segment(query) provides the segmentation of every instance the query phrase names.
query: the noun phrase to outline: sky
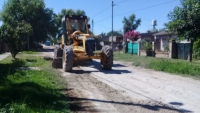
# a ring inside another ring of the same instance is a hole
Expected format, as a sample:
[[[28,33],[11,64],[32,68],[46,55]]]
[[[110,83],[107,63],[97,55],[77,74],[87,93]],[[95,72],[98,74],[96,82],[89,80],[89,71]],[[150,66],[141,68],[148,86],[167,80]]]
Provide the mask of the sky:
[[[93,29],[94,35],[98,35],[103,32],[106,33],[112,30],[112,1],[113,1],[115,5],[113,7],[113,30],[118,31],[123,31],[123,24],[122,22],[124,17],[128,18],[131,14],[135,14],[136,15],[136,19],[141,19],[141,25],[135,30],[141,33],[144,33],[153,28],[152,23],[153,19],[157,20],[157,24],[156,28],[158,29],[162,29],[164,24],[165,23],[169,21],[167,16],[174,8],[176,6],[180,5],[180,0],[44,0],[46,7],[46,8],[50,8],[54,10],[55,14],[61,12],[61,9],[71,9],[76,10],[80,9],[85,11],[87,16],[90,18],[91,29],[92,31],[92,19],[94,23]],[[0,2],[1,10],[4,3],[4,0],[0,0]]]

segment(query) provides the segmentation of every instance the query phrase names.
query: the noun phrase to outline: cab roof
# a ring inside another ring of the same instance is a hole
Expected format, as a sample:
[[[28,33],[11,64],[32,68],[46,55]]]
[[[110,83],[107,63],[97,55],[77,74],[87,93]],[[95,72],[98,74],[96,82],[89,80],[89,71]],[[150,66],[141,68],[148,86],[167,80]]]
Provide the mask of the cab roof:
[[[87,19],[87,16],[74,15],[66,15],[62,18],[62,22],[65,21],[66,18],[72,19],[83,20]]]

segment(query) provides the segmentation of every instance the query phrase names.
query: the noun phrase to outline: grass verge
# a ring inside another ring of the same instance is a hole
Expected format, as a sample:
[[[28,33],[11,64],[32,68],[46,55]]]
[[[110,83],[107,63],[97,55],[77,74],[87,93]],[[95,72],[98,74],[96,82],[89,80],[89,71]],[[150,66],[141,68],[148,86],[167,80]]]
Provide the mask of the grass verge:
[[[114,60],[120,60],[128,62],[132,62],[133,64],[133,65],[137,66],[146,67],[146,64],[148,64],[152,61],[158,60],[156,58],[152,57],[146,57],[134,55],[121,53],[119,54],[118,52],[114,52]]]
[[[122,53],[120,54],[116,52],[115,54],[114,52],[114,60],[122,60],[128,62],[133,62],[133,65],[138,66],[139,66],[147,68],[156,70],[170,73],[174,74],[178,74],[186,76],[190,76],[198,78],[200,78],[200,64],[196,62],[193,62],[191,63],[185,60],[177,59],[170,59],[158,58],[152,57],[140,56],[128,54],[124,54]]]
[[[61,91],[65,89],[64,85],[58,76],[56,76],[58,73],[52,69],[49,61],[45,61],[42,57],[32,56],[25,56],[22,54],[18,54],[17,58],[19,58],[13,62],[11,56],[1,61],[0,62],[0,97],[0,112],[11,113],[36,113],[34,112],[41,113],[65,113],[70,112],[69,110],[69,106],[68,102],[64,96],[62,95]],[[14,68],[16,67],[38,67],[41,69],[39,70],[18,70]]]
[[[23,51],[20,53],[25,54],[37,54],[39,52],[33,51]]]

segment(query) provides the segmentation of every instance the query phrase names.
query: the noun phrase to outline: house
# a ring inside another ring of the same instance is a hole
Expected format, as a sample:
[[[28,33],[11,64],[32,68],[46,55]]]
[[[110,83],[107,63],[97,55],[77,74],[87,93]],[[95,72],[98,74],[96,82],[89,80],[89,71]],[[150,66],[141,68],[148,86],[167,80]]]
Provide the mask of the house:
[[[144,45],[144,43],[141,43],[145,41],[154,42],[154,35],[153,34],[155,33],[141,33],[140,36],[140,50],[145,50]]]
[[[153,34],[155,33],[141,33],[140,35],[141,41],[146,40],[148,40],[152,42],[154,41],[154,35]]]
[[[9,50],[7,44],[1,40],[0,41],[0,53],[9,52]]]
[[[113,36],[113,45],[114,51],[117,46],[118,45],[122,45],[123,40],[123,36]],[[105,42],[104,43],[104,45],[111,45],[112,40],[112,36],[103,36],[105,37],[101,37],[101,41]]]
[[[112,36],[114,37],[110,36],[109,39],[110,45],[112,41],[112,37],[113,39],[113,45],[114,51],[116,49],[117,45],[122,45],[123,41],[123,36]]]
[[[158,52],[162,51],[162,52],[167,50],[168,48],[169,50],[169,41],[174,39],[178,39],[177,34],[173,33],[170,33],[163,31],[161,32],[160,32],[153,34],[154,38],[154,47],[155,51],[159,51]]]

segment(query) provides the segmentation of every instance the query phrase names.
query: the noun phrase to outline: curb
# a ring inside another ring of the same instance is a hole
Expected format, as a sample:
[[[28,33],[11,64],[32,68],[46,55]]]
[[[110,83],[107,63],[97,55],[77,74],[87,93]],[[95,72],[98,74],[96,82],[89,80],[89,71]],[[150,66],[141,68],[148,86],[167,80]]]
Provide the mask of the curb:
[[[10,52],[6,52],[8,53],[0,54],[0,61],[4,59],[10,55]]]

